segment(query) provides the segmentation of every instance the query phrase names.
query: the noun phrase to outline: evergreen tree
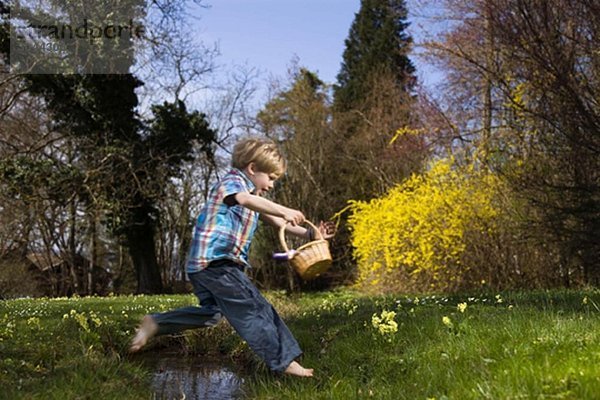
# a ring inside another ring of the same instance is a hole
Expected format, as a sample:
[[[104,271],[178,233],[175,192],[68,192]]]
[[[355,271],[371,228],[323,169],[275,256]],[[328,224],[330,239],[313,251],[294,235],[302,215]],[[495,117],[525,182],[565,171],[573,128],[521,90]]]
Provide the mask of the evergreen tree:
[[[333,118],[339,150],[335,162],[339,185],[338,197],[348,199],[366,199],[384,192],[390,187],[419,169],[426,152],[421,137],[395,139],[394,134],[400,129],[413,124],[411,109],[414,99],[412,89],[415,83],[415,69],[408,55],[413,40],[405,31],[408,26],[405,0],[362,0],[360,10],[355,16],[348,36],[337,84],[334,88]],[[359,165],[361,172],[355,173]]]
[[[369,91],[368,83],[374,74],[385,72],[391,72],[395,78],[397,85],[405,91],[409,92],[415,83],[414,74],[415,68],[407,55],[410,49],[412,39],[405,31],[408,26],[405,0],[362,0],[360,11],[356,14],[347,39],[341,69],[337,77],[338,83],[335,88],[334,104],[337,111],[347,111],[356,107],[365,98]]]
[[[361,6],[350,28],[342,63],[334,88],[332,128],[335,133],[331,138],[337,151],[332,157],[327,171],[333,184],[328,193],[338,211],[343,210],[349,200],[366,200],[379,196],[391,187],[420,169],[428,153],[422,137],[414,135],[395,136],[400,129],[413,125],[412,108],[414,101],[412,90],[415,83],[415,69],[408,55],[413,39],[405,32],[408,26],[405,0],[361,0]],[[341,223],[336,238],[336,246],[339,250],[335,258],[340,270],[354,272],[355,264],[351,256],[350,234],[345,223]]]

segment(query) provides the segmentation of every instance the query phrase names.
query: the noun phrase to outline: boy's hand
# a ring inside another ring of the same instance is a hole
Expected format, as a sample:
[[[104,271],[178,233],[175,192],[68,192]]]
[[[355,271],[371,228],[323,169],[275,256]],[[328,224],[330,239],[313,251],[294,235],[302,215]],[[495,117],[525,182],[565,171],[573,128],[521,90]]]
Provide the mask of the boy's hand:
[[[335,236],[337,229],[336,224],[333,222],[329,221],[325,222],[321,221],[319,225],[319,231],[324,239],[329,239]]]
[[[282,216],[285,220],[287,222],[291,223],[293,226],[301,224],[305,221],[305,217],[303,213],[301,211],[288,208],[285,208]]]

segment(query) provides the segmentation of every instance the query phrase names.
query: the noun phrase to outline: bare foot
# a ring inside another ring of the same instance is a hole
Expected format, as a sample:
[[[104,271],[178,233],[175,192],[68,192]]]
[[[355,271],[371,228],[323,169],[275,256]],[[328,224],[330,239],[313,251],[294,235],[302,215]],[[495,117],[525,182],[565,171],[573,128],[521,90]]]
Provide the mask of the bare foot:
[[[143,317],[140,325],[137,330],[136,334],[132,341],[130,346],[129,351],[133,353],[138,351],[147,344],[148,340],[154,336],[158,330],[158,326],[151,316],[147,315]]]
[[[290,375],[305,377],[312,377],[313,375],[313,369],[308,369],[301,366],[298,362],[294,361],[287,367],[287,369],[283,372]]]

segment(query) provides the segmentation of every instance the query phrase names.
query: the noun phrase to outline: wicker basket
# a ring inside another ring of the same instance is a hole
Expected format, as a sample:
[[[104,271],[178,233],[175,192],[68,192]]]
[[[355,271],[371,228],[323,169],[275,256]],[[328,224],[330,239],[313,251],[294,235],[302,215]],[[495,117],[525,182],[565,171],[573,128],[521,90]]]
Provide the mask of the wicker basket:
[[[281,228],[279,234],[281,244],[286,253],[290,254],[289,261],[301,278],[305,280],[311,280],[316,278],[326,271],[330,266],[332,262],[332,258],[329,249],[329,244],[327,240],[324,240],[318,228],[308,220],[304,221],[312,227],[318,240],[311,241],[301,246],[293,252],[290,252],[285,239],[285,224]]]

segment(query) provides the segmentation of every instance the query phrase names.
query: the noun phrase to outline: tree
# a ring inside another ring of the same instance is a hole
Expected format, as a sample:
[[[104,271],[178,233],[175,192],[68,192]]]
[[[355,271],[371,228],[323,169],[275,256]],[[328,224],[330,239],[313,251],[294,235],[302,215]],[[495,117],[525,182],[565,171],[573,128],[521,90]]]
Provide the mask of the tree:
[[[522,236],[525,241],[535,238],[541,252],[559,253],[553,263],[560,270],[567,285],[574,279],[591,284],[600,282],[599,248],[600,192],[598,131],[600,127],[600,113],[595,100],[600,90],[600,81],[597,73],[600,62],[596,49],[599,44],[597,33],[600,29],[597,4],[584,0],[570,2],[559,0],[548,1],[488,0],[484,1],[454,0],[447,2],[446,11],[460,14],[447,16],[455,21],[453,28],[429,46],[450,71],[447,81],[457,111],[455,123],[475,141],[470,151],[478,153],[481,162],[503,174],[519,197],[528,201],[528,215]]]
[[[337,150],[332,139],[330,102],[327,92],[327,87],[315,73],[293,64],[290,71],[290,82],[289,87],[279,90],[258,114],[259,129],[271,138],[279,143],[285,154],[288,164],[286,173],[273,191],[273,197],[277,201],[303,211],[308,218],[314,221],[327,220],[335,213],[338,205],[331,196],[331,189],[336,186],[327,170],[330,166],[330,160]],[[290,289],[295,288],[294,271],[288,270],[287,281],[281,280],[281,264],[261,262],[261,267],[257,272],[257,278],[267,284],[272,285],[286,286]],[[259,255],[262,260],[270,258],[273,248],[273,243],[279,243],[278,232],[264,230],[259,232],[253,253]]]
[[[336,212],[344,210],[350,200],[367,200],[380,195],[412,173],[420,170],[428,153],[423,135],[397,135],[397,132],[413,131],[418,121],[413,111],[414,102],[415,69],[408,55],[412,45],[412,39],[406,32],[407,24],[407,9],[404,0],[363,0],[353,22],[347,39],[341,67],[333,93],[332,129],[334,133],[330,139],[337,150],[332,156],[326,169],[332,183],[329,200],[337,206]],[[354,270],[356,264],[352,261],[350,238],[346,225],[342,223],[336,237],[337,248],[342,250],[336,255],[344,270]]]
[[[403,0],[363,0],[353,22],[347,39],[341,69],[334,87],[333,118],[337,147],[341,150],[336,154],[333,164],[337,168],[330,171],[338,176],[338,198],[353,199],[364,199],[381,194],[395,183],[407,177],[413,172],[420,170],[426,151],[422,138],[413,135],[398,137],[396,132],[407,127],[412,127],[418,122],[412,115],[412,108],[414,104],[413,89],[416,81],[414,75],[415,69],[408,56],[413,40],[405,31],[408,25],[406,4]]]
[[[3,266],[8,269],[11,265],[18,266],[29,252],[43,253],[47,260],[60,252],[69,266],[68,282],[62,282],[60,286],[69,293],[91,294],[85,285],[80,285],[77,268],[74,261],[77,252],[81,250],[81,244],[87,239],[81,230],[83,222],[76,215],[85,211],[81,206],[82,201],[76,194],[82,191],[83,173],[79,168],[72,142],[55,125],[46,110],[43,99],[28,93],[22,77],[3,73],[0,88],[0,204],[0,218],[3,222],[0,237],[0,257],[8,257],[13,261]],[[10,270],[4,274],[8,277],[13,276]]]
[[[523,170],[513,174],[513,181],[538,209],[541,223],[561,249],[563,265],[570,271],[582,271],[585,284],[600,284],[600,153],[600,110],[596,100],[600,94],[600,57],[596,50],[600,44],[600,21],[597,4],[586,0],[570,2],[559,0],[548,2],[530,2],[498,0],[491,2],[495,17],[491,20],[503,61],[498,71],[494,71],[500,88],[510,102],[506,111],[510,128],[521,137],[510,146],[511,153],[517,152],[524,163]],[[520,146],[519,142],[525,144],[526,151]],[[507,52],[510,48],[512,54],[509,59]]]
[[[408,26],[406,5],[404,0],[362,0],[360,10],[356,15],[345,43],[346,47],[343,56],[342,66],[337,78],[337,84],[335,88],[335,106],[337,111],[347,111],[357,108],[371,91],[369,85],[374,75],[378,75],[382,72],[390,72],[396,85],[405,92],[410,92],[415,82],[414,75],[415,69],[408,56],[411,47],[412,39],[405,31]]]
[[[157,217],[156,200],[161,194],[162,185],[175,175],[182,163],[191,160],[194,153],[194,143],[201,142],[199,151],[212,154],[210,143],[214,138],[213,132],[209,129],[204,116],[196,112],[189,113],[181,102],[153,107],[154,117],[148,124],[137,115],[138,99],[135,91],[143,83],[129,71],[134,60],[126,52],[124,60],[129,62],[124,73],[100,75],[86,74],[84,64],[78,65],[75,70],[82,72],[68,75],[50,74],[30,74],[24,76],[27,92],[45,99],[46,107],[52,114],[56,126],[67,134],[79,147],[78,164],[84,167],[84,184],[78,195],[94,210],[100,209],[106,213],[106,223],[126,241],[137,273],[139,292],[158,292],[162,290],[162,283],[156,260],[154,239]],[[105,3],[96,2],[95,8],[101,21],[105,21],[108,15],[101,13],[113,11],[102,8]],[[78,16],[65,11],[63,23],[69,22]],[[131,46],[131,41],[121,38],[114,46]],[[135,8],[138,3],[128,2],[124,6]],[[24,17],[33,18],[35,14],[25,13]],[[111,61],[106,57],[95,62]],[[109,52],[98,51],[106,56]],[[101,40],[99,46],[106,44]],[[131,14],[138,15],[137,10]]]
[[[131,75],[91,75],[75,77],[75,82],[63,83],[63,76],[53,76],[51,80],[45,76],[41,79],[35,76],[29,78],[32,82],[30,92],[40,91],[48,101],[58,120],[67,121],[78,125],[78,134],[95,143],[93,153],[84,154],[88,170],[93,172],[91,179],[101,183],[99,194],[107,205],[109,212],[109,222],[114,232],[123,235],[136,270],[139,292],[160,292],[162,288],[161,276],[156,261],[154,240],[158,213],[155,205],[169,179],[177,174],[182,163],[191,161],[193,154],[193,143],[202,143],[199,150],[210,154],[212,150],[210,144],[215,138],[203,115],[197,112],[188,113],[183,102],[152,107],[154,116],[144,133],[142,122],[135,117],[133,111],[137,101],[133,91],[138,81]],[[93,102],[84,103],[75,95],[75,91],[93,93]]]
[[[178,215],[175,219],[175,234],[179,242],[176,251],[178,262],[183,264],[184,254],[190,242],[191,226],[189,212],[191,197],[191,182],[184,180],[189,172],[186,166],[194,162],[201,157],[206,157],[205,163],[214,165],[214,144],[216,137],[216,132],[210,128],[205,115],[197,111],[189,112],[182,100],[174,104],[165,102],[162,106],[152,106],[153,118],[149,121],[147,135],[144,142],[146,158],[140,161],[148,173],[144,174],[148,180],[146,186],[152,188],[150,193],[154,206],[163,205],[161,212],[167,213],[174,210],[164,200],[172,190],[176,190],[173,180],[178,180],[181,184],[182,197],[175,200],[182,205],[178,208]],[[158,213],[157,218],[154,222],[155,227],[163,228],[162,224],[169,220]],[[174,246],[169,254],[170,258],[175,250]],[[162,270],[167,270],[170,265],[166,264]]]

